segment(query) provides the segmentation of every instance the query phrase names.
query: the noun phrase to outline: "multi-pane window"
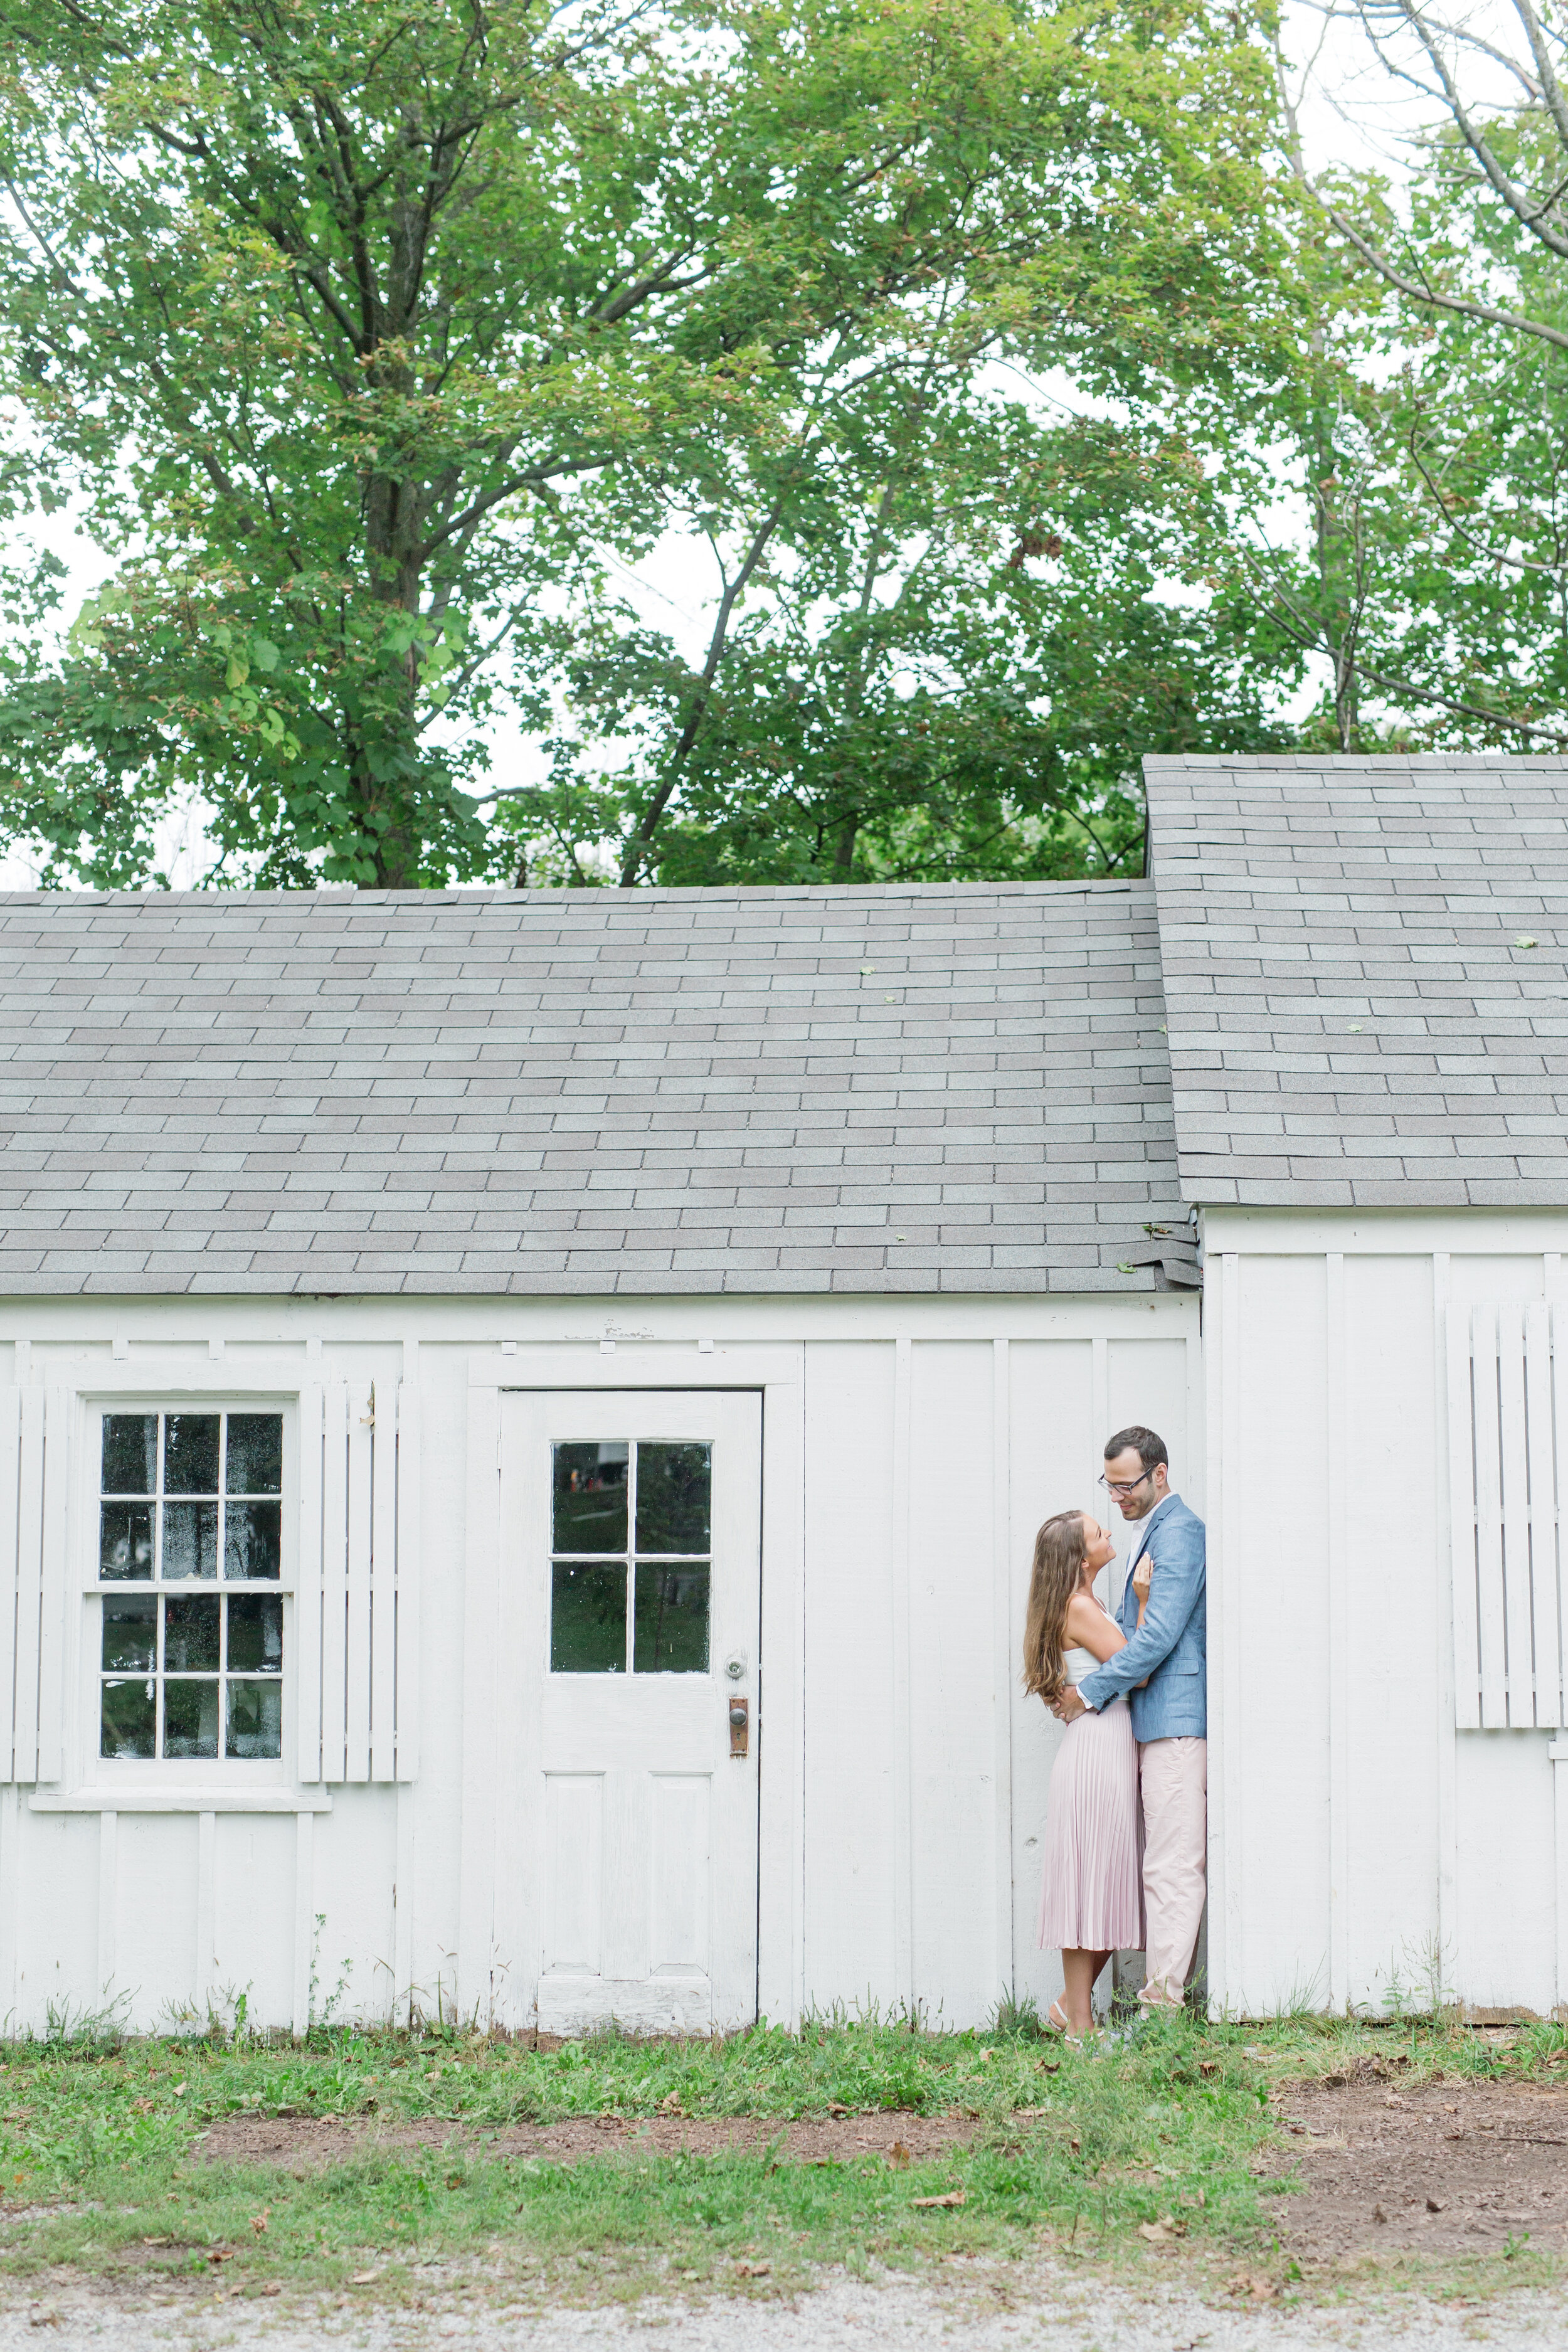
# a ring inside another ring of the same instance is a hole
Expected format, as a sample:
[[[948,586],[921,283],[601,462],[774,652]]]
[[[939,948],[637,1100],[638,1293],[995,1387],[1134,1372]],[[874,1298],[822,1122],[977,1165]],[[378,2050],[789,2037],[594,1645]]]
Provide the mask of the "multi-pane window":
[[[711,1449],[706,1443],[557,1444],[553,1448],[551,1667],[554,1673],[594,1674],[633,1673],[706,1673],[709,1662]]]
[[[282,1415],[277,1412],[106,1412],[103,1419],[98,1563],[101,1601],[100,1753],[112,1759],[263,1759],[280,1756],[283,1645],[281,1573]]]

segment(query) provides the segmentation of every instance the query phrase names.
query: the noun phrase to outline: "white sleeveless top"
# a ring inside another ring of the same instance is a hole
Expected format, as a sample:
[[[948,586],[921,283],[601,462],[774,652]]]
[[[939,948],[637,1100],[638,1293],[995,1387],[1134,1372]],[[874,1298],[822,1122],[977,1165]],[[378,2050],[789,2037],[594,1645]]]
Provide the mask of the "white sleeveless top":
[[[1075,1687],[1097,1669],[1100,1663],[1088,1648],[1073,1647],[1063,1651],[1063,1669],[1067,1683]]]

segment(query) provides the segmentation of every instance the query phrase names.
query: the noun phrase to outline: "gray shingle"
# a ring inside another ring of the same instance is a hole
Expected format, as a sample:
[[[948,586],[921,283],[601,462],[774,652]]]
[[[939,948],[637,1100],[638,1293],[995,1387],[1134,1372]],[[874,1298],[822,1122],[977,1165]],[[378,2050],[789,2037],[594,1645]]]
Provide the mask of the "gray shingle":
[[[1568,1202],[1568,761],[1441,755],[1417,758],[1148,759],[1145,763],[1166,996],[1175,1131],[1184,1198],[1264,1205],[1563,1205]]]
[[[60,1291],[639,1293],[1147,1289],[1192,1277],[1190,1234],[1178,1195],[1152,887],[1121,883],[737,891],[29,895],[0,897],[0,1286],[16,1293]]]

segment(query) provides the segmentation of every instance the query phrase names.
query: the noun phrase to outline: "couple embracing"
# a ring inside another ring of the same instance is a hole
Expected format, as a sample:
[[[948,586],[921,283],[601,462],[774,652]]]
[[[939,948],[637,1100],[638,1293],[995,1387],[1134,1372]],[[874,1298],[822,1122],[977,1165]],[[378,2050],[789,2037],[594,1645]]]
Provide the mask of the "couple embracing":
[[[1114,1950],[1145,1949],[1147,1972],[1140,2000],[1148,2007],[1180,2006],[1194,1951],[1205,1902],[1206,1853],[1205,1538],[1204,1524],[1170,1487],[1167,1449],[1153,1431],[1133,1425],[1107,1441],[1102,1485],[1133,1533],[1126,1582],[1114,1617],[1093,1596],[1093,1580],[1116,1555],[1114,1537],[1087,1512],[1067,1511],[1046,1522],[1037,1536],[1025,1635],[1025,1683],[1067,1727],[1050,1781],[1038,1944],[1061,1949],[1065,1994],[1051,2005],[1050,2023],[1076,2042],[1092,2031],[1091,1989]]]

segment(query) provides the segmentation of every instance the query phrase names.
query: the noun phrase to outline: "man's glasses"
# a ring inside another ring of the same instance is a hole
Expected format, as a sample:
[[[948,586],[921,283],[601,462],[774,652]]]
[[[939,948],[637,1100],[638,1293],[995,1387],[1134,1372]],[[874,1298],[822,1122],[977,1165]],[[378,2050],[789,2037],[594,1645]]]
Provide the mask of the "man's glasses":
[[[1102,1475],[1097,1482],[1112,1496],[1119,1498],[1133,1494],[1138,1486],[1147,1482],[1152,1475],[1152,1471],[1145,1471],[1140,1477],[1131,1482],[1113,1482]]]

